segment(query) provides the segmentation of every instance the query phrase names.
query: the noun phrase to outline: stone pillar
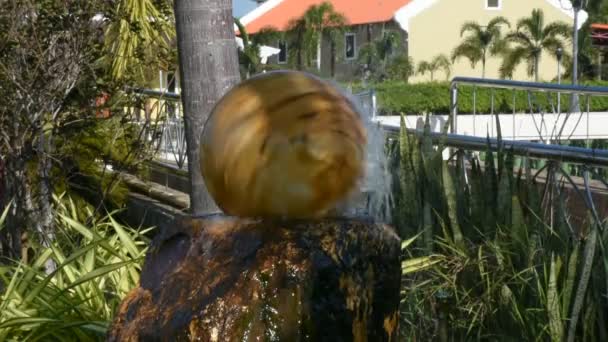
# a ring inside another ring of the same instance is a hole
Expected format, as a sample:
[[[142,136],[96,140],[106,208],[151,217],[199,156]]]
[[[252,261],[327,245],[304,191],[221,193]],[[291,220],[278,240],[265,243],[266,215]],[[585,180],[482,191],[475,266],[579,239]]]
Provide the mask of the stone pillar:
[[[291,221],[251,220],[217,215],[200,218],[180,218],[161,234],[152,243],[143,268],[139,287],[133,290],[121,304],[108,336],[108,341],[387,341],[397,341],[400,282],[400,241],[391,227],[363,219],[334,219]]]

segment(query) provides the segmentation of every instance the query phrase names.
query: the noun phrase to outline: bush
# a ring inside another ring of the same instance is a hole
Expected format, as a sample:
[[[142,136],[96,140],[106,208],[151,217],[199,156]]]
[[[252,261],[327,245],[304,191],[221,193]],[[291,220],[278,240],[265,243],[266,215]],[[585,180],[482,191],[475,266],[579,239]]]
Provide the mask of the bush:
[[[450,84],[446,82],[436,82],[409,84],[402,81],[387,81],[371,85],[377,92],[380,113],[387,115],[396,115],[400,113],[408,115],[413,114],[431,113],[436,114],[448,114],[450,110]],[[499,89],[477,88],[461,85],[458,94],[458,112],[464,114],[475,113],[490,113],[492,108],[491,96],[494,92],[494,113],[511,113],[513,109],[513,98],[515,94],[515,109],[517,113],[536,112],[540,110],[552,112],[551,104],[556,105],[556,94],[535,92],[530,95],[525,91],[514,91],[506,89]],[[590,111],[608,111],[608,97],[592,96],[590,100]],[[569,95],[564,94],[561,98],[561,105],[563,109],[567,109],[569,105]],[[585,85],[608,86],[608,82],[590,82]],[[580,102],[582,109],[586,109],[586,98],[581,96]]]

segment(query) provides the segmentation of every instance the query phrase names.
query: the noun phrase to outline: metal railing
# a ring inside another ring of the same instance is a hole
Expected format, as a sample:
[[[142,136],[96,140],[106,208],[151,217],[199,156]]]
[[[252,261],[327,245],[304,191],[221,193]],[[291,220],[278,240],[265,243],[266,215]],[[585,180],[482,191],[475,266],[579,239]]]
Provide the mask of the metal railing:
[[[180,94],[163,91],[139,88],[131,88],[128,90],[140,99],[137,110],[143,109],[144,114],[132,115],[135,119],[136,123],[146,130],[146,141],[151,144],[154,144],[156,151],[156,159],[161,162],[175,164],[178,168],[182,169],[187,166],[187,161],[185,131],[182,106]],[[374,90],[368,90],[358,93],[352,94],[353,100],[356,101],[362,111],[369,114],[372,119],[376,116],[376,96]],[[152,104],[146,105],[146,101],[154,100]]]
[[[608,87],[530,82],[496,79],[491,79],[464,77],[456,77],[451,81],[450,96],[451,133],[458,133],[459,95],[459,85],[473,86],[473,129],[475,129],[476,109],[476,102],[477,88],[491,88],[491,105],[490,114],[497,114],[495,102],[495,89],[504,89],[513,91],[511,107],[513,124],[513,131],[512,138],[515,139],[516,101],[516,91],[525,91],[527,96],[528,113],[539,114],[541,122],[537,122],[536,117],[532,114],[533,123],[538,133],[538,140],[545,142],[565,140],[569,140],[574,132],[581,122],[582,116],[586,115],[586,122],[587,140],[591,137],[589,133],[590,123],[590,96],[608,96]],[[542,132],[546,127],[545,114],[554,114],[554,126],[551,131],[549,139],[545,138]],[[566,111],[562,111],[561,104],[561,94],[570,95],[577,99]],[[576,123],[570,134],[564,138],[565,126],[573,116],[579,114]],[[539,94],[545,94],[551,109],[548,113],[544,107],[538,104]],[[585,106],[581,109],[577,98],[582,95],[585,99]]]
[[[137,104],[133,110],[138,114],[130,116],[135,119],[135,123],[144,129],[146,142],[154,147],[155,154],[155,158],[162,162],[175,165],[180,169],[185,168],[187,161],[185,131],[182,106],[179,94],[168,92],[146,89],[133,88],[129,89],[137,99]]]
[[[543,177],[566,184],[583,198],[585,206],[594,213],[603,208],[596,208],[590,193],[608,193],[608,183],[606,179],[608,163],[608,150],[550,144],[539,142],[477,137],[451,133],[425,132],[421,129],[408,129],[408,133],[421,137],[428,133],[434,145],[442,145],[451,149],[448,161],[458,163],[463,163],[460,169],[466,172],[466,163],[470,164],[474,158],[479,162],[481,155],[469,152],[476,151],[491,152],[508,151],[521,160],[534,166],[535,170],[534,178]],[[154,103],[143,125],[149,125],[151,113],[157,118],[157,134],[150,134],[150,142],[157,145],[157,159],[165,163],[174,165],[178,168],[184,168],[187,162],[185,137],[180,97],[179,94],[137,89],[134,92],[144,100],[151,99]],[[452,84],[452,123],[457,121],[458,86],[463,84],[484,87],[511,88],[544,92],[558,91],[568,94],[608,96],[608,88],[594,87],[575,87],[567,85],[548,85],[509,81],[483,80],[468,78],[455,78]],[[377,107],[376,96],[372,90],[351,95],[365,113],[373,122],[376,118]],[[401,129],[395,127],[383,126],[389,136],[396,136]],[[569,165],[575,165],[576,173],[568,170]],[[539,164],[534,164],[535,161],[543,161]],[[452,125],[452,133],[456,130]]]
[[[446,134],[434,132],[429,133],[432,140],[435,145],[441,143],[445,146],[457,149],[477,151],[485,151],[489,150],[495,152],[501,148],[505,150],[513,151],[515,155],[563,162],[583,164],[591,166],[603,166],[608,167],[608,150],[559,145],[545,144],[533,142],[506,140],[501,140],[494,138],[482,138],[478,137],[454,134]],[[408,133],[416,135],[420,137],[424,134],[422,130],[408,129]],[[400,129],[392,127],[387,127],[386,129],[389,133],[398,134]]]
[[[498,150],[500,144],[507,149],[511,149],[518,155],[551,160],[600,166],[608,166],[608,151],[601,149],[585,148],[524,141],[489,139],[452,133],[442,137],[442,133],[431,133],[433,140],[437,142],[441,139],[449,147],[479,151],[483,151],[489,148],[494,151]],[[136,94],[144,98],[150,98],[156,101],[151,111],[156,113],[156,117],[160,120],[161,134],[157,135],[158,151],[158,158],[166,162],[174,162],[179,168],[183,168],[187,162],[186,153],[186,147],[180,96],[179,94],[145,89],[131,89]],[[545,92],[555,92],[588,96],[608,96],[608,87],[575,86],[514,81],[456,77],[451,83],[451,132],[456,132],[456,124],[458,116],[458,85],[468,85],[479,87]],[[377,116],[377,107],[376,94],[372,89],[351,95],[359,104],[361,109],[373,119]],[[422,131],[409,128],[409,133],[421,135]],[[398,129],[391,127],[383,127],[389,132],[395,133]]]

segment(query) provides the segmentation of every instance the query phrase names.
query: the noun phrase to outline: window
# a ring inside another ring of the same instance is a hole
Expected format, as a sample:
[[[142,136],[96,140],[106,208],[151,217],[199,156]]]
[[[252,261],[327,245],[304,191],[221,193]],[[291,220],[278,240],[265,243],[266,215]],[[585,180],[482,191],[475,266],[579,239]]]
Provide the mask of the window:
[[[498,10],[501,8],[501,4],[502,0],[485,0],[486,2],[486,9],[491,10]]]
[[[354,33],[346,33],[345,36],[345,57],[347,60],[354,59],[356,56],[356,38]]]
[[[167,88],[168,92],[170,92],[174,93],[176,90],[175,73],[171,72],[168,72],[167,75],[167,80],[168,84]]]
[[[283,64],[287,63],[287,46],[286,42],[280,40],[278,44],[280,51],[278,55],[278,62],[279,64]]]

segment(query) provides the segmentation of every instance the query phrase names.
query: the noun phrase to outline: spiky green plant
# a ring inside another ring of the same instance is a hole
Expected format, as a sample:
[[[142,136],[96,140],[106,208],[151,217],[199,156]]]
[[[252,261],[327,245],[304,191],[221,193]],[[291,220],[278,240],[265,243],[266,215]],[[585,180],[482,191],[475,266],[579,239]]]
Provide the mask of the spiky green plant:
[[[81,212],[69,198],[55,197],[57,238],[47,249],[33,242],[29,249],[31,256],[29,261],[13,262],[0,269],[0,341],[96,341],[103,340],[110,322],[122,298],[138,284],[141,265],[148,241],[144,234],[149,230],[137,230],[124,226],[113,219],[111,215],[92,220],[87,225]],[[56,265],[55,271],[45,273],[43,266],[50,261]],[[87,216],[93,212],[89,208]]]
[[[541,340],[562,341],[566,339],[586,341],[601,340],[608,335],[605,319],[608,260],[604,249],[608,236],[604,229],[606,218],[600,216],[589,192],[572,179],[559,162],[547,162],[542,170],[532,170],[527,159],[516,169],[514,153],[502,146],[500,134],[498,148],[494,153],[488,147],[482,158],[456,150],[451,162],[443,161],[444,148],[442,139],[431,138],[427,120],[424,132],[415,134],[406,129],[404,119],[398,139],[391,142],[391,163],[396,171],[394,224],[403,237],[421,235],[417,247],[410,250],[412,257],[431,256],[439,262],[415,274],[404,274],[401,308],[401,338],[405,340]],[[586,219],[576,218],[569,211],[574,201],[580,201],[588,207],[589,213]]]

